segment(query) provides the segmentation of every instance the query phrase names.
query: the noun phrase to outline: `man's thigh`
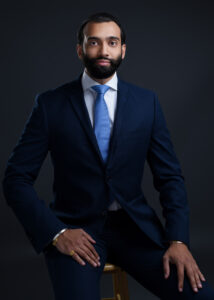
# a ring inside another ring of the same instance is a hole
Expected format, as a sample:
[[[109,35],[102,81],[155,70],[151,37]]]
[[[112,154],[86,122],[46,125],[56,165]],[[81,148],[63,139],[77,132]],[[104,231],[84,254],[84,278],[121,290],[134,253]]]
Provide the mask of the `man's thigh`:
[[[100,280],[101,276],[106,260],[106,251],[105,246],[102,241],[98,241],[96,238],[96,243],[94,246],[96,250],[100,256],[100,260],[101,266],[95,267],[90,264],[84,259],[86,263],[84,266],[81,265],[70,256],[65,255],[58,251],[56,247],[53,246],[45,255],[45,260],[48,270],[52,284],[55,296],[55,300],[100,300]]]
[[[160,299],[167,300],[172,300],[182,299],[189,300],[193,299],[198,300],[214,300],[214,291],[207,282],[202,282],[203,288],[197,293],[192,290],[189,280],[185,273],[184,286],[183,292],[178,292],[177,270],[175,265],[170,264],[170,277],[167,279],[164,278],[163,265],[163,255],[168,248],[164,249],[159,246],[143,233],[139,227],[132,221],[128,215],[124,214],[113,217],[110,222],[110,218],[103,234],[107,242],[107,246],[109,253],[109,257],[107,260],[120,266],[129,274],[143,286],[150,291]]]

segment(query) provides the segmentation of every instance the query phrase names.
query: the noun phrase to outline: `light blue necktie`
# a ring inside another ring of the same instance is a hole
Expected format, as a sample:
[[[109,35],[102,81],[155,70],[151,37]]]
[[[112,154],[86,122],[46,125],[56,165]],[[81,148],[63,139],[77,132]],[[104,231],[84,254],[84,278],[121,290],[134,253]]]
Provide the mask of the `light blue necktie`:
[[[110,137],[110,120],[106,103],[104,99],[104,95],[110,87],[106,85],[96,85],[91,87],[97,92],[97,95],[94,110],[94,129],[97,140],[104,162],[106,162],[108,154],[109,145]],[[111,190],[109,192],[109,206],[115,200]]]
[[[97,92],[97,95],[94,110],[94,129],[97,140],[104,162],[106,162],[108,154],[109,143],[110,139],[110,122],[107,105],[106,104],[104,99],[104,95],[110,87],[106,85],[96,85],[91,87]]]

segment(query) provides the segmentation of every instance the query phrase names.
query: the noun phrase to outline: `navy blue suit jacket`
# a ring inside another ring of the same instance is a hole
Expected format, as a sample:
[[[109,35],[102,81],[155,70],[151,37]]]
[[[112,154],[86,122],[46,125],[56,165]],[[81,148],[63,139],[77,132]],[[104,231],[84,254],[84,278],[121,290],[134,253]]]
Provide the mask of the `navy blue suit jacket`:
[[[118,78],[118,101],[107,163],[103,161],[89,117],[85,103],[81,83],[81,74],[78,79],[54,89],[37,95],[33,109],[20,138],[11,155],[8,162],[3,183],[4,196],[22,224],[37,253],[43,251],[57,233],[69,223],[71,228],[85,227],[85,229],[102,225],[105,220],[109,202],[109,191],[145,233],[155,242],[162,247],[167,240],[180,240],[189,245],[189,212],[184,181],[178,161],[176,157],[160,104],[155,93],[148,90],[126,82]],[[54,168],[53,199],[48,206],[38,196],[33,186],[43,162],[49,151]],[[155,188],[159,191],[160,201],[165,219],[165,226],[162,225],[153,208],[147,203],[141,185],[146,159],[153,174]]]

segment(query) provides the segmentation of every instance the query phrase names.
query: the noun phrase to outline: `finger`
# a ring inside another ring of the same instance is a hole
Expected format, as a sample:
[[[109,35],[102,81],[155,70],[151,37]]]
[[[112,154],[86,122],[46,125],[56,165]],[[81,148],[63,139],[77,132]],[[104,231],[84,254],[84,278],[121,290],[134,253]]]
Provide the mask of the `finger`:
[[[205,281],[206,281],[206,280],[204,276],[200,270],[197,264],[196,265],[197,273],[198,273],[200,280]]]
[[[88,233],[83,230],[83,236],[84,236],[90,241],[94,243],[96,243],[96,242]]]
[[[179,263],[177,264],[177,268],[178,284],[178,289],[181,293],[183,290],[184,274],[184,265]]]
[[[71,257],[79,263],[79,264],[84,265],[86,264],[83,259],[79,256],[77,252],[75,252]]]
[[[89,248],[83,245],[81,248],[96,264],[100,265],[100,263],[98,259],[97,258]]]
[[[193,290],[193,291],[198,292],[197,284],[195,279],[195,275],[193,270],[191,266],[188,266],[186,269],[187,275],[188,277]]]
[[[199,271],[198,270],[199,276],[202,281],[206,281],[205,277],[204,276],[200,270]]]
[[[91,258],[87,253],[86,251],[85,253],[85,250],[81,248],[79,248],[78,251],[78,253],[92,265],[92,266],[97,267],[98,264],[94,261],[95,260]]]
[[[88,240],[84,240],[85,247],[86,246],[87,246],[96,258],[96,259],[100,259],[100,256],[99,255],[93,246]]]
[[[195,280],[198,288],[202,288],[202,286],[199,275],[196,270],[195,272]]]
[[[170,270],[169,259],[167,256],[163,256],[163,262],[164,276],[166,280],[168,278],[170,274]]]

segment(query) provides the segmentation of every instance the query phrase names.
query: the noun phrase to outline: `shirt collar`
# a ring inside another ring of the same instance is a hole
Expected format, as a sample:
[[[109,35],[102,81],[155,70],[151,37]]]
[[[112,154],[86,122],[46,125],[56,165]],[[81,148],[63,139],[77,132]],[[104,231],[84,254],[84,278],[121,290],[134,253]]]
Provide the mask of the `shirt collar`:
[[[84,70],[81,81],[82,82],[82,86],[84,91],[90,88],[95,85],[100,85],[100,83],[94,80],[87,74],[85,70]],[[114,89],[112,90],[117,90],[118,88],[117,89],[118,80],[117,73],[115,72],[113,77],[107,82],[106,81],[106,85],[110,86],[110,88]]]

